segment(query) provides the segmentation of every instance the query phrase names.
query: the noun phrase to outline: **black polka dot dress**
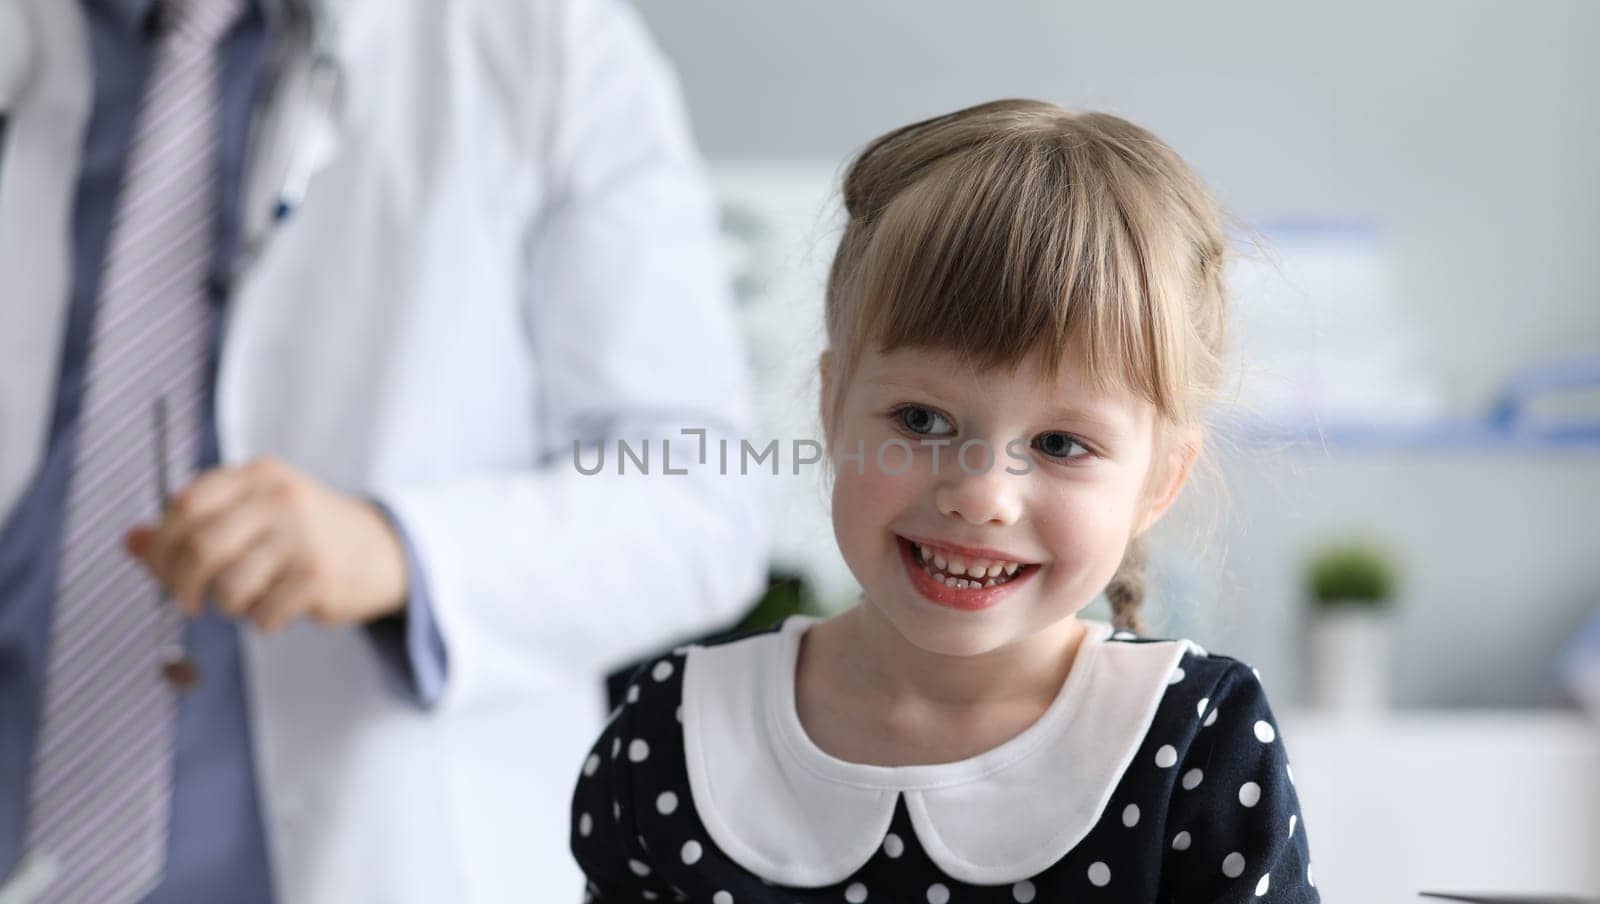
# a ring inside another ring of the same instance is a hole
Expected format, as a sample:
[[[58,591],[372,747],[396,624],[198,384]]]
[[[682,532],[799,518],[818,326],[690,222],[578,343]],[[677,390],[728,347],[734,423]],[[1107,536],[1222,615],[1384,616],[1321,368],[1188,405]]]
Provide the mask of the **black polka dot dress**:
[[[571,849],[587,877],[587,901],[800,902],[1287,902],[1320,902],[1288,757],[1258,676],[1247,665],[1184,641],[1137,638],[1091,620],[1076,662],[1056,701],[1036,724],[1000,747],[960,763],[904,767],[865,766],[833,759],[805,739],[793,706],[793,677],[800,635],[813,620],[795,616],[776,628],[712,646],[688,646],[641,668],[580,770],[572,805]]]

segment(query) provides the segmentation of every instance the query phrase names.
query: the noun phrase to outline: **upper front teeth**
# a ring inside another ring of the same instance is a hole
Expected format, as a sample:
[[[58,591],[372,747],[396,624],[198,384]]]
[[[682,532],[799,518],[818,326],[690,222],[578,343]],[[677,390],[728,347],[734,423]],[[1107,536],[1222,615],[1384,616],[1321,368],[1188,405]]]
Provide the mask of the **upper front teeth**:
[[[1021,563],[1000,560],[980,559],[970,559],[957,556],[947,556],[921,544],[915,544],[919,555],[925,561],[931,561],[935,567],[949,575],[957,576],[970,575],[975,578],[996,577],[1003,573],[1008,575],[1015,574]]]

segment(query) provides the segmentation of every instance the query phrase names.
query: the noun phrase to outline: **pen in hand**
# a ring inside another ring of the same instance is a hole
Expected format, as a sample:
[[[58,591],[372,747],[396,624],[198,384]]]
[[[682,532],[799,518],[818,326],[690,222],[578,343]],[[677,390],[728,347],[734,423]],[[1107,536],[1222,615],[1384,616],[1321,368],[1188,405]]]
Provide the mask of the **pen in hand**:
[[[166,396],[160,396],[155,402],[154,417],[157,495],[161,516],[165,516],[170,496],[170,487],[168,477],[168,410]],[[200,678],[199,669],[182,645],[178,645],[163,651],[161,668],[164,676],[179,691],[185,690],[196,684]],[[160,605],[176,611],[176,605],[162,587],[159,596]]]

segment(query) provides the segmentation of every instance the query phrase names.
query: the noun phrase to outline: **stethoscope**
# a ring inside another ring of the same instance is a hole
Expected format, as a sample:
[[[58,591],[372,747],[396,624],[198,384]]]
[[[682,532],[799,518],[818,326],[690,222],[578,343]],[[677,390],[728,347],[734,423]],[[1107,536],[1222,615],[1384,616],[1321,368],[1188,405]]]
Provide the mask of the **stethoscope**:
[[[330,7],[331,0],[263,0],[263,8],[273,37],[267,100],[254,119],[246,167],[240,246],[234,268],[235,277],[257,259],[271,237],[304,202],[314,175],[332,159],[337,146],[344,101],[345,77],[338,51],[338,19]]]
[[[271,36],[266,99],[253,116],[246,166],[239,251],[234,266],[234,278],[257,259],[270,238],[303,203],[314,175],[331,159],[336,148],[344,99],[344,74],[337,51],[337,19],[330,7],[332,0],[263,0],[263,10]],[[34,27],[21,0],[0,0],[0,191],[6,178],[6,149],[14,113],[25,100],[37,65]]]

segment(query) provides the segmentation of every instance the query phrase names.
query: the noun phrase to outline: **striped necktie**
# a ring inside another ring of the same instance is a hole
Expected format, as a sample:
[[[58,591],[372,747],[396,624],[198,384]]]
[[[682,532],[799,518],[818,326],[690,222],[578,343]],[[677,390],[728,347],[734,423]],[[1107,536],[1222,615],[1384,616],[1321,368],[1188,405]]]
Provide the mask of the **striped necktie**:
[[[130,902],[147,894],[161,880],[167,847],[176,691],[162,678],[161,656],[181,640],[182,618],[121,546],[121,536],[133,523],[154,521],[158,513],[151,413],[156,398],[169,399],[171,462],[184,468],[198,460],[210,314],[206,287],[216,234],[219,118],[218,43],[242,12],[244,0],[156,0],[159,32],[114,212],[91,332],[65,518],[44,695],[31,784],[27,850],[52,863],[55,876],[42,902]]]

